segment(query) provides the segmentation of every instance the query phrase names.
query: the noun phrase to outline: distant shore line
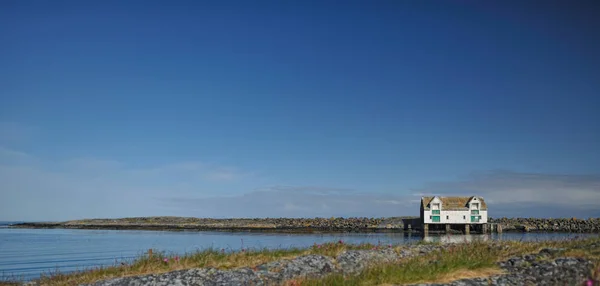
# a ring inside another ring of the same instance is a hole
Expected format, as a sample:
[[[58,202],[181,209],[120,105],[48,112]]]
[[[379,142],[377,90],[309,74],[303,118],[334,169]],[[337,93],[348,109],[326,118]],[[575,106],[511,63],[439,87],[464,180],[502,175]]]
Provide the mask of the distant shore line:
[[[335,232],[396,232],[421,233],[421,226],[419,217],[358,218],[257,218],[223,219],[179,217],[138,217],[134,218],[106,219],[88,219],[59,222],[32,222],[13,224],[10,228],[24,228],[47,229],[53,228],[70,229],[134,230],[177,231],[219,231],[242,232],[277,232],[302,233]],[[489,223],[500,224],[504,232],[561,232],[584,233],[600,233],[600,218],[579,219],[575,218],[502,218],[496,219],[490,218]]]

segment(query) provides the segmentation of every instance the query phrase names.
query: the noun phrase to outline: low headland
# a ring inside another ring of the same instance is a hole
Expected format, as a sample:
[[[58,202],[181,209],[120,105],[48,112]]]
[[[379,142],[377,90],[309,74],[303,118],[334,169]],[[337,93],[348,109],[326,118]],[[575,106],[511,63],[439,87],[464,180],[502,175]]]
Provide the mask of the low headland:
[[[88,219],[59,222],[35,222],[15,224],[10,227],[23,228],[55,228],[78,229],[104,229],[127,230],[195,230],[200,231],[204,230],[219,231],[264,231],[287,232],[391,232],[403,231],[420,232],[420,222],[418,217],[361,218],[253,218],[223,219],[161,216],[163,217],[141,217],[110,219]],[[488,222],[500,225],[504,232],[563,232],[600,233],[600,218],[590,218],[586,219],[572,218],[490,218]]]
[[[125,285],[284,285],[288,286],[337,285],[560,285],[600,285],[600,236],[586,239],[573,239],[554,241],[483,241],[446,244],[421,242],[405,245],[375,245],[369,244],[353,245],[340,241],[317,245],[304,249],[281,249],[277,250],[241,249],[230,253],[216,248],[178,256],[149,250],[133,261],[69,273],[56,272],[43,275],[39,279],[27,282],[9,281],[0,282],[0,285],[14,285],[24,283],[28,285],[87,285],[102,286]]]

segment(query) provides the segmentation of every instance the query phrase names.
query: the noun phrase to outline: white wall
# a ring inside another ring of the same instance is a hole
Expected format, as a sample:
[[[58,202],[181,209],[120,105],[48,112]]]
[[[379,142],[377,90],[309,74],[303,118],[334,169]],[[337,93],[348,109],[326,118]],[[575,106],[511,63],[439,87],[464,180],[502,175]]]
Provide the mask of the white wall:
[[[471,210],[459,211],[445,211],[441,210],[440,213],[440,222],[434,222],[436,223],[445,224],[462,224],[471,223]],[[431,210],[424,210],[424,223],[434,223],[432,220],[431,217],[433,215]],[[481,217],[479,223],[487,223],[487,210],[480,210],[479,214]]]

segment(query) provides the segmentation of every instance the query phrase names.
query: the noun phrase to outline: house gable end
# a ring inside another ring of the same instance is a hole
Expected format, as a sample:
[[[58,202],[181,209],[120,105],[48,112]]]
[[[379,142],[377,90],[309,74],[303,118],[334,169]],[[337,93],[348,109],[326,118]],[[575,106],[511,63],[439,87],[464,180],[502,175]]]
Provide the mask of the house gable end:
[[[421,197],[421,207],[425,210],[431,210],[431,203],[440,203],[440,210],[467,210],[471,208],[471,202],[479,202],[479,210],[487,210],[487,205],[485,201],[482,197],[477,196],[463,197],[449,197],[432,196],[428,197]]]

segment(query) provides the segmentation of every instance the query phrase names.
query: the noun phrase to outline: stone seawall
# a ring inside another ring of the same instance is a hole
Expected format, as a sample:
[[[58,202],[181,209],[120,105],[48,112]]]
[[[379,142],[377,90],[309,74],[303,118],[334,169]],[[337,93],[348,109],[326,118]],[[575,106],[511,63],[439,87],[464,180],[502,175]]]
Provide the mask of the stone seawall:
[[[158,230],[221,230],[276,231],[366,231],[389,230],[403,230],[403,218],[267,218],[245,219],[221,219],[199,218],[165,217],[143,217],[141,218],[106,219],[90,219],[53,223],[24,223],[15,225],[11,227],[26,228],[58,228],[81,229],[135,229]]]
[[[600,218],[579,219],[575,218],[559,218],[555,219],[551,218],[490,218],[488,222],[501,224],[503,231],[540,232],[570,232],[593,233],[600,233]]]
[[[326,232],[376,232],[421,231],[421,224],[418,217],[363,218],[268,218],[246,219],[219,219],[172,217],[142,217],[140,218],[106,219],[90,219],[53,223],[24,223],[12,226],[20,228],[57,228],[80,229],[117,229],[162,230],[208,230],[231,231],[263,231],[286,232],[315,232],[319,231]],[[500,224],[504,232],[567,232],[600,233],[600,218],[581,219],[571,218],[550,219],[530,218],[490,218],[489,223]]]

